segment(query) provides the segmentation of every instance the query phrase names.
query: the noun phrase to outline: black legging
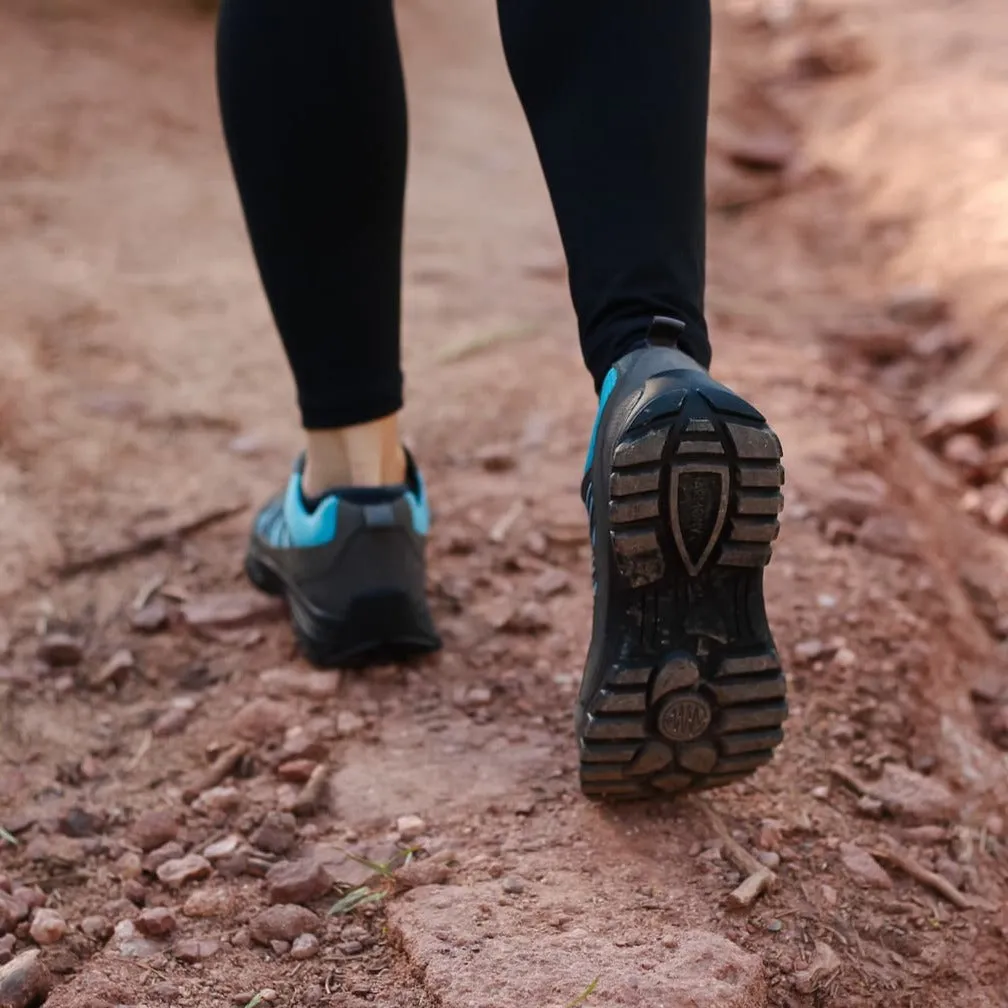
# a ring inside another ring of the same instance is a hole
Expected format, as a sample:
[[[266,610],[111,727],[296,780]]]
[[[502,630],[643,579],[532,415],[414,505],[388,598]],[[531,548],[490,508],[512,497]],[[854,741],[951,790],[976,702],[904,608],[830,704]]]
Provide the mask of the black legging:
[[[218,32],[218,83],[226,138],[262,280],[294,374],[305,428],[337,427],[377,419],[401,408],[400,329],[401,236],[406,164],[406,106],[392,0],[223,0]],[[672,315],[687,323],[682,347],[707,366],[710,354],[704,317],[704,173],[710,51],[710,0],[498,0],[499,16],[508,65],[531,127],[560,227],[585,361],[598,386],[611,364],[641,339],[652,315]]]

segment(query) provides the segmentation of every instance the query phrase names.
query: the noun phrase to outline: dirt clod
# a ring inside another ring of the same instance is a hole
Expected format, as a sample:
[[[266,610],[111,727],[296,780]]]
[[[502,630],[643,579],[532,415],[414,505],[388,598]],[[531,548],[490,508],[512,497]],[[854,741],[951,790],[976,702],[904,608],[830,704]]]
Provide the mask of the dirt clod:
[[[111,923],[104,917],[100,915],[91,915],[84,918],[80,923],[80,929],[85,936],[94,941],[99,942],[105,942],[111,937],[113,929]]]
[[[172,953],[178,960],[188,963],[200,962],[210,958],[218,953],[222,947],[219,940],[206,938],[196,939],[189,938],[176,941],[172,948]]]
[[[881,779],[872,785],[871,794],[882,802],[890,813],[906,821],[922,823],[953,821],[957,816],[959,804],[953,793],[939,779],[922,775],[899,763],[885,763]]]
[[[162,937],[169,934],[175,930],[177,923],[174,913],[166,907],[154,907],[143,910],[134,922],[137,929],[142,934],[148,937]]]
[[[175,814],[165,809],[155,809],[143,813],[132,826],[130,833],[133,840],[144,852],[149,852],[167,843],[176,840],[179,833],[179,823]]]
[[[868,888],[885,889],[891,889],[893,885],[892,880],[883,868],[872,856],[868,851],[852,843],[843,843],[840,848],[842,862],[851,876],[858,884]]]

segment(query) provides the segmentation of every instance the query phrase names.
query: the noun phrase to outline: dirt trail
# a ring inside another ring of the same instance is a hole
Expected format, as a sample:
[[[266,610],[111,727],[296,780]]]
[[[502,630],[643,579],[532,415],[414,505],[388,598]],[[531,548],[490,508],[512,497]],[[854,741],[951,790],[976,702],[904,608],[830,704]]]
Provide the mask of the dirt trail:
[[[419,668],[317,677],[292,657],[288,632],[275,610],[254,609],[238,571],[248,512],[102,568],[59,577],[54,568],[214,509],[254,503],[273,490],[297,444],[289,380],[258,288],[225,161],[212,100],[211,23],[187,11],[108,0],[8,1],[0,14],[0,90],[17,98],[0,109],[0,320],[0,824],[19,840],[0,850],[0,936],[0,962],[41,942],[55,1008],[248,1004],[366,1006],[603,1006],[1006,1005],[1006,760],[982,733],[967,685],[1000,668],[990,630],[999,620],[962,590],[957,562],[990,541],[956,510],[961,484],[918,443],[904,398],[889,395],[877,367],[853,365],[852,307],[878,312],[891,251],[853,185],[828,157],[832,112],[876,84],[877,70],[809,81],[808,73],[851,51],[847,21],[802,14],[770,29],[750,4],[720,9],[711,164],[711,306],[719,377],[762,405],[785,443],[789,499],[769,583],[769,606],[791,683],[791,719],[779,759],[748,782],[667,808],[600,808],[579,797],[569,717],[589,628],[588,557],[576,489],[594,402],[577,357],[560,250],[533,150],[504,69],[489,4],[412,0],[400,11],[411,96],[413,150],[407,249],[408,428],[436,499],[431,580],[446,651]],[[776,886],[739,911],[727,897],[745,878],[704,807],[715,808],[733,840],[776,873]],[[291,817],[306,775],[320,762],[333,770],[319,805]],[[342,915],[325,911],[359,886],[384,895]],[[65,937],[43,915],[19,923],[36,897],[70,925]],[[933,877],[912,878],[889,860],[894,846]],[[412,863],[393,871],[402,847],[417,847]],[[871,58],[889,67],[884,34]]]

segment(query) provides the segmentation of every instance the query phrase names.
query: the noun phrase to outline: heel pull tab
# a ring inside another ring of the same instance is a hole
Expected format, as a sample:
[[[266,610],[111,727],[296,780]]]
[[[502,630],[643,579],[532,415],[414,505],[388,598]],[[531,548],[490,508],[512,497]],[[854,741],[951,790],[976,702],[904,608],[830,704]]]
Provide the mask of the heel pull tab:
[[[662,316],[654,316],[646,337],[648,344],[678,348],[679,338],[686,328],[685,323],[678,319]]]

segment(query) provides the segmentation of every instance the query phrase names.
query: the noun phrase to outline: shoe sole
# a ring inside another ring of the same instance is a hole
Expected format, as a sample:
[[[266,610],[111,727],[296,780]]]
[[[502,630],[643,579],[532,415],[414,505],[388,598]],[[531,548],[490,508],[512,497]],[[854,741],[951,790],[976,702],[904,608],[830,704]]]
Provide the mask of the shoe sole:
[[[267,562],[250,550],[245,559],[245,573],[252,584],[265,593],[285,599],[289,609],[292,628],[300,650],[311,664],[321,668],[359,668],[368,666],[406,662],[441,649],[442,644],[432,627],[425,605],[419,611],[415,601],[402,593],[390,593],[359,598],[350,604],[344,617],[337,620],[314,607]]]
[[[761,414],[729,390],[710,386],[702,390],[670,389],[656,393],[615,446],[607,492],[597,492],[595,505],[608,507],[611,567],[607,635],[616,634],[618,661],[607,668],[595,693],[578,713],[581,787],[587,796],[602,799],[644,798],[719,787],[744,778],[773,758],[787,713],[785,676],[766,620],[762,576],[778,533],[784,480],[780,442]]]

